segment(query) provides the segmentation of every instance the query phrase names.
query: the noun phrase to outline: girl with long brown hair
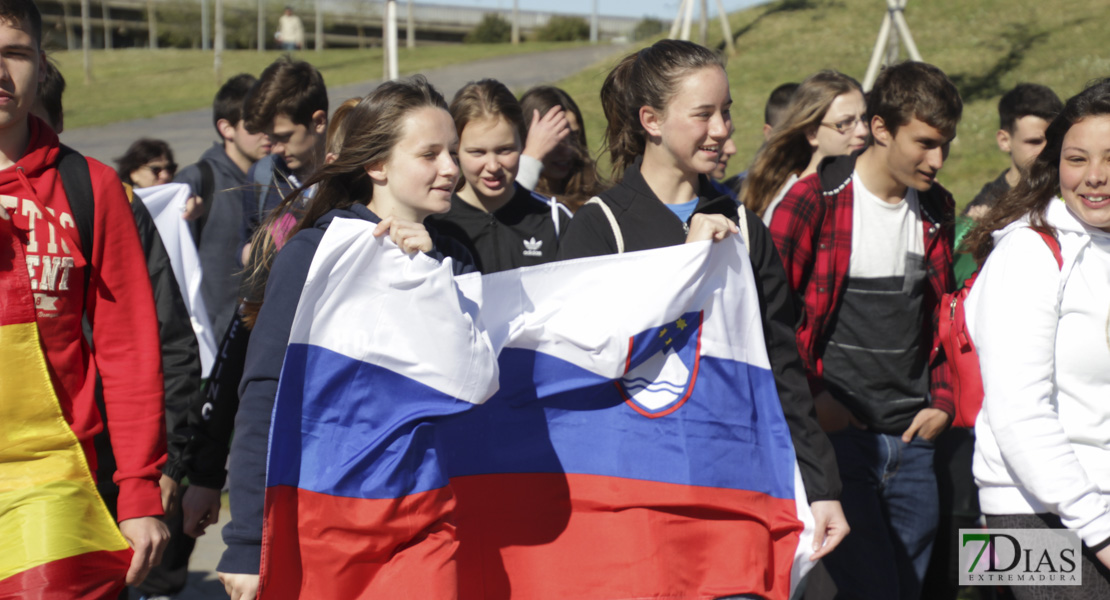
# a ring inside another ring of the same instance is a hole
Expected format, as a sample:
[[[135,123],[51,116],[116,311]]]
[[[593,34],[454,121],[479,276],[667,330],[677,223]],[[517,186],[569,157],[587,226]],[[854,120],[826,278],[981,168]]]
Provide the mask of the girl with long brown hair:
[[[775,128],[767,142],[758,152],[744,182],[740,198],[744,204],[769,224],[774,208],[795,182],[816,172],[817,165],[826,157],[848,154],[862,149],[867,142],[868,128],[864,98],[859,83],[851,77],[832,70],[824,70],[810,76],[796,89],[782,122]]]

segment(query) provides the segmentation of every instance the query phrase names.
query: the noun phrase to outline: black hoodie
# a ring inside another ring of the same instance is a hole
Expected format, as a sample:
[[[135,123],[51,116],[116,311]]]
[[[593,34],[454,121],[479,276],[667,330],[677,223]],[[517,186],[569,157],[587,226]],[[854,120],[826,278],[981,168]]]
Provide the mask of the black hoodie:
[[[813,400],[797,349],[795,331],[797,313],[781,261],[768,230],[760,218],[746,208],[746,219],[750,243],[749,252],[755,276],[764,332],[769,358],[809,501],[839,499],[841,485],[833,447],[817,422]],[[610,208],[619,226],[626,252],[658,248],[685,243],[689,223],[683,223],[653,192],[640,172],[641,157],[627,168],[620,183],[600,195],[600,199]],[[608,218],[599,206],[587,204],[578,210],[561,241],[558,255],[560,260],[618,253],[617,241]],[[720,196],[706,176],[699,177],[698,200],[694,214],[720,214],[738,223],[738,203],[729,196]]]

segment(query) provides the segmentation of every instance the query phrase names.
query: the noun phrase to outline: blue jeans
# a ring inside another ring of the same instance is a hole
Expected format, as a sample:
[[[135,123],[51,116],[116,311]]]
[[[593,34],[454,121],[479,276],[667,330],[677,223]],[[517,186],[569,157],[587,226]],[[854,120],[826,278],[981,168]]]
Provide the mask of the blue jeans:
[[[938,491],[933,465],[934,445],[918,437],[906,445],[899,436],[876,433],[850,427],[845,430],[828,434],[835,450],[843,486],[841,501],[851,531],[838,548],[823,560],[838,589],[837,599],[887,599],[915,600],[919,598],[938,522]]]

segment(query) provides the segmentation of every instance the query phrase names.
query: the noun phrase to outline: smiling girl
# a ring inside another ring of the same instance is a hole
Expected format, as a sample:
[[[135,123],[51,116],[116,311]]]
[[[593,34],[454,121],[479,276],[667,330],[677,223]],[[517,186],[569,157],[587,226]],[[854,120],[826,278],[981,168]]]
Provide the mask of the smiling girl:
[[[251,336],[240,391],[241,399],[230,457],[231,521],[223,532],[230,548],[260,556],[268,438],[279,377],[297,305],[312,259],[329,225],[336,219],[358,219],[375,223],[374,236],[388,235],[405,252],[423,252],[438,260],[451,256],[456,274],[472,269],[468,252],[457,243],[428,231],[421,223],[429,215],[446,211],[459,176],[455,155],[459,141],[444,99],[421,75],[411,79],[385,83],[349,110],[344,120],[346,136],[335,160],[322,167],[271,214],[280,216],[305,188],[317,184],[316,191],[292,236],[277,253],[271,239],[255,240],[266,253],[262,265],[272,264],[266,283],[264,300]],[[254,598],[258,587],[258,572],[229,572],[231,565],[220,564],[220,577],[232,598]],[[258,236],[265,237],[269,226],[260,228]]]
[[[516,183],[524,135],[524,121],[519,103],[505,85],[491,78],[468,84],[458,92],[450,106],[450,112],[459,135],[459,164],[463,179],[462,186],[451,200],[450,211],[433,221],[439,230],[461,242],[472,253],[480,272],[489,273],[525,266],[540,264],[554,260],[560,236],[570,218],[570,211],[554,200],[533,193]]]
[[[966,319],[978,352],[985,394],[982,409],[975,426],[976,439],[973,469],[988,528],[1071,529],[1082,539],[1082,586],[1013,587],[1016,599],[1060,598],[1077,599],[1110,597],[1110,440],[1106,424],[1110,416],[1110,199],[1110,80],[1101,80],[1067,102],[1061,114],[1047,127],[1045,147],[1015,188],[1002,197],[967,238],[974,256],[985,263],[966,301]],[[1038,232],[1054,236],[1057,246],[1045,240]]]
[[[729,83],[720,56],[692,42],[664,40],[624,58],[607,77],[600,94],[608,125],[605,136],[618,184],[579,208],[560,245],[560,259],[638,251],[706,240],[719,240],[739,232],[736,222],[741,219],[746,231],[745,239],[756,280],[768,354],[817,527],[814,546],[815,559],[830,552],[848,532],[839,501],[840,483],[831,445],[816,421],[812,400],[798,354],[794,332],[795,314],[783,267],[766,226],[749,210],[741,218],[736,201],[726,195],[719,195],[707,176],[718,166],[718,158],[731,132]]]
[[[753,162],[741,192],[741,201],[769,225],[774,209],[795,182],[816,172],[818,164],[826,157],[845,155],[865,148],[869,133],[865,102],[860,84],[851,77],[835,71],[825,70],[809,76],[796,90],[781,123],[776,127],[765,145],[761,148]]]

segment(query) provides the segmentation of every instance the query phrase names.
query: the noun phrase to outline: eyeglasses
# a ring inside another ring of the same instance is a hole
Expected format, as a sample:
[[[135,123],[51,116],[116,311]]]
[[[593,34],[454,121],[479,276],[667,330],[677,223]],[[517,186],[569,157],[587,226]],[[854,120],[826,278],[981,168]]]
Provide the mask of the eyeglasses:
[[[158,178],[163,171],[167,172],[171,176],[175,174],[177,166],[175,163],[169,163],[165,165],[152,165],[148,164],[143,167],[148,168],[155,178]]]
[[[835,123],[831,123],[821,122],[820,125],[828,127],[836,131],[841,134],[845,134],[854,130],[857,124],[863,123],[866,129],[869,127],[869,123],[864,116],[857,116],[855,117],[850,117]]]

